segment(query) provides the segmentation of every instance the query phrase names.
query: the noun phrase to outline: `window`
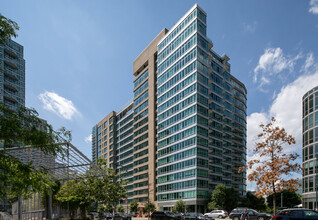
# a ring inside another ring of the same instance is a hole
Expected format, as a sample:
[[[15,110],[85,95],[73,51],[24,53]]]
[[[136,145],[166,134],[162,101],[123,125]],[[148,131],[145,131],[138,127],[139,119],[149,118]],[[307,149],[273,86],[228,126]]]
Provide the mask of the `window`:
[[[146,80],[143,84],[134,91],[134,97],[136,97],[143,91],[148,87],[148,80]]]
[[[309,151],[308,159],[312,159],[313,157],[313,146],[310,146],[308,147]]]
[[[181,90],[194,81],[196,77],[196,73],[193,73],[193,74],[184,80],[182,81],[177,85],[172,88],[167,92],[163,95],[158,98],[158,104],[160,104],[164,102],[166,100],[172,96],[176,94]]]
[[[181,59],[172,66],[167,70],[158,78],[158,86],[159,86],[163,83],[169,78],[185,66],[189,63],[195,58],[196,58],[196,48],[195,48],[191,51]],[[158,71],[159,73],[159,70]]]
[[[313,127],[314,125],[314,117],[313,116],[315,115],[312,114],[310,115],[309,116],[309,129]]]
[[[148,106],[148,100],[142,104],[134,110],[134,114],[137,114],[146,107]]]
[[[313,102],[313,95],[310,95],[309,98],[309,113],[313,112],[313,107],[314,109]]]
[[[162,85],[158,88],[158,96],[162,94],[173,86],[177,83],[179,82],[195,70],[196,64],[196,62],[193,62],[177,74],[175,75]]]
[[[314,161],[310,161],[309,164],[309,174],[313,174],[313,171],[314,167],[313,169],[314,165]]]
[[[134,106],[137,106],[138,105],[148,97],[148,90],[145,91],[145,92],[134,101]]]
[[[195,111],[196,113],[196,106],[194,106],[196,105],[192,106],[185,110],[163,122],[158,125],[158,129],[159,131],[179,121],[181,121],[181,119],[185,118],[190,115],[194,113]]]
[[[195,38],[198,36],[194,35],[176,50],[163,62],[158,65],[158,73],[159,75],[162,73],[174,63],[178,58],[183,56],[183,54],[187,53],[189,49],[191,49],[194,44],[195,44],[197,39]]]
[[[315,110],[318,110],[318,92],[316,92],[315,95]]]
[[[315,217],[316,220],[318,217],[318,212],[309,210],[304,210],[304,215],[306,216]],[[313,217],[312,219],[314,219]]]
[[[313,176],[312,176],[310,177],[309,178],[309,192],[313,192],[314,191],[313,180]]]
[[[138,87],[138,86],[142,81],[148,77],[148,70],[147,70],[139,76],[135,81],[134,84],[134,88]]]

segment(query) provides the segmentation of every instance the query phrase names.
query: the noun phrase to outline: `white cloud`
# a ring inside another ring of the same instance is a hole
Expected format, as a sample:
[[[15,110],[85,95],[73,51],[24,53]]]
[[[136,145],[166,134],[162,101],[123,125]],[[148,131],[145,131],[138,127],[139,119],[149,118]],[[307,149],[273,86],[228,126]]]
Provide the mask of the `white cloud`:
[[[303,75],[299,77],[294,81],[287,85],[281,88],[281,89],[276,96],[268,111],[264,112],[255,112],[251,114],[247,117],[247,161],[258,158],[258,155],[255,155],[252,150],[255,146],[257,136],[260,132],[259,124],[269,122],[271,117],[275,117],[280,127],[284,127],[287,133],[295,137],[296,141],[296,144],[286,148],[285,152],[297,152],[301,155],[302,145],[302,96],[308,91],[314,87],[318,86],[318,69],[316,65],[315,68],[311,73],[307,72]],[[255,189],[255,184],[248,183],[248,189]],[[307,59],[304,64],[309,63],[308,58],[314,60],[313,56],[308,55]],[[300,160],[297,162],[301,162]]]
[[[45,92],[40,94],[38,97],[42,102],[43,104],[43,108],[54,113],[63,118],[69,120],[71,120],[74,115],[79,114],[80,114],[72,102],[72,101],[58,95],[58,93],[45,91]]]
[[[314,87],[318,86],[318,72],[316,69],[315,73],[308,75],[303,75],[301,76],[293,82],[282,88],[280,92],[272,104],[269,112],[270,116],[274,116],[286,130],[289,133],[296,137],[296,145],[293,147],[296,149],[289,149],[291,150],[295,150],[301,146],[302,134],[302,96],[308,91]]]
[[[310,5],[309,12],[314,14],[318,14],[318,0],[311,0],[310,3]]]
[[[90,136],[85,137],[85,139],[84,139],[86,143],[91,143],[92,141],[92,134],[88,135]]]
[[[254,72],[254,81],[255,83],[259,83],[259,88],[262,88],[263,86],[271,83],[271,79],[274,75],[278,75],[280,73],[285,70],[289,70],[289,72],[293,71],[295,63],[298,59],[302,57],[301,53],[293,57],[287,56],[284,55],[282,49],[278,47],[279,48],[269,48],[265,49],[264,54],[261,55],[259,59],[258,65],[255,67]]]
[[[306,60],[304,64],[301,69],[302,71],[307,72],[308,72],[311,67],[313,67],[314,63],[314,58],[313,53],[309,53],[306,58]]]
[[[254,22],[250,24],[244,23],[243,24],[243,28],[244,32],[251,32],[251,33],[255,32],[255,31],[257,27],[257,23],[258,25],[257,21],[254,21]]]

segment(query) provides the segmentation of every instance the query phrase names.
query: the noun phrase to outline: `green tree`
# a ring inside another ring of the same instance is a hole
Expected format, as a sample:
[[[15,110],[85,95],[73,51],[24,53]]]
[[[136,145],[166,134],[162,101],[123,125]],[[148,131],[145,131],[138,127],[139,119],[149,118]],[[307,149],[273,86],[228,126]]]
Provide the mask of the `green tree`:
[[[120,206],[117,206],[117,212],[121,213],[125,213],[125,209],[122,205],[118,205]]]
[[[139,210],[138,202],[135,200],[134,200],[130,202],[130,212],[137,213]]]
[[[13,37],[17,37],[17,35],[16,31],[19,30],[19,27],[17,23],[7,18],[0,14],[0,46],[1,44],[4,45],[5,43],[5,42]]]
[[[227,188],[224,183],[220,185],[217,185],[213,191],[211,197],[211,201],[208,205],[208,207],[210,210],[217,209],[223,209],[229,212],[234,208],[237,207],[239,199],[240,198],[238,193],[232,188]]]
[[[144,213],[148,213],[149,215],[156,210],[156,207],[154,203],[150,202],[149,202],[147,203],[146,203],[144,208],[143,211]]]
[[[71,141],[71,133],[63,128],[57,131],[54,131],[52,126],[42,121],[38,117],[38,113],[33,109],[21,107],[14,112],[2,103],[0,103],[0,146],[3,145],[0,149],[0,171],[0,180],[1,184],[0,191],[0,197],[12,196],[14,197],[20,195],[27,197],[30,193],[40,191],[44,189],[53,187],[55,183],[51,179],[49,173],[44,169],[35,168],[32,163],[25,164],[9,154],[10,148],[14,147],[23,150],[29,146],[41,150],[44,154],[49,154],[53,156],[58,155],[65,155],[66,153],[60,143]]]
[[[283,206],[286,207],[291,208],[302,203],[301,198],[301,196],[295,192],[294,191],[284,190],[284,191],[277,193],[276,194],[276,204],[278,207],[282,207],[281,200],[281,195],[283,195]],[[268,206],[271,208],[273,208],[273,194],[272,194],[268,196]]]
[[[113,208],[113,212],[115,211],[114,209],[119,202],[124,198],[126,197],[126,187],[125,189],[126,182],[121,178],[120,174],[116,174],[114,169],[108,168],[103,168],[105,164],[103,160],[102,161],[101,159],[97,161],[99,167],[104,171],[105,175],[103,175],[97,178],[91,178],[92,191],[92,195],[94,195],[95,201],[99,201],[103,204],[111,204]]]
[[[259,198],[252,193],[248,191],[245,198],[243,198],[241,202],[241,206],[246,207],[247,207],[260,211],[264,211],[266,210],[265,199],[263,197]]]
[[[176,202],[173,208],[173,212],[185,213],[186,205],[186,203],[182,200],[180,200]]]
[[[112,213],[113,209],[113,206],[109,203],[105,204],[107,205],[101,204],[99,204],[98,207],[97,212],[100,213]]]
[[[85,219],[87,209],[94,200],[94,198],[91,193],[92,192],[92,188],[91,187],[88,183],[86,179],[82,178],[83,179],[78,179],[66,181],[61,187],[59,191],[55,197],[57,201],[61,204],[61,206],[65,208],[69,207],[71,217],[73,218],[76,210],[80,208],[81,218]]]

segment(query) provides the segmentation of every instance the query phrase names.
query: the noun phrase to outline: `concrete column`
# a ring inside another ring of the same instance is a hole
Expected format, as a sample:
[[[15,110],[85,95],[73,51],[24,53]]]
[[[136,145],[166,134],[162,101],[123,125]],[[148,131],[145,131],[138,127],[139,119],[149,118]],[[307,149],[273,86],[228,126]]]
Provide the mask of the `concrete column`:
[[[47,220],[51,220],[52,218],[52,191],[50,190],[48,197],[48,205],[47,216]]]
[[[23,212],[22,203],[22,197],[20,194],[18,197],[18,220],[22,220],[22,210]]]

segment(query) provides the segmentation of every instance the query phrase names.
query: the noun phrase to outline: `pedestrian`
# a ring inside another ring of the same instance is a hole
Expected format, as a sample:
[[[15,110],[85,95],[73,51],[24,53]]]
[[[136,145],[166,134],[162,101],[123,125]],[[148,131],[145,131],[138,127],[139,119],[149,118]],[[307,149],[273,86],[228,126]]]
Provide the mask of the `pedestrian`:
[[[241,215],[241,220],[249,220],[249,215],[246,208],[245,210],[244,208],[244,211]]]

